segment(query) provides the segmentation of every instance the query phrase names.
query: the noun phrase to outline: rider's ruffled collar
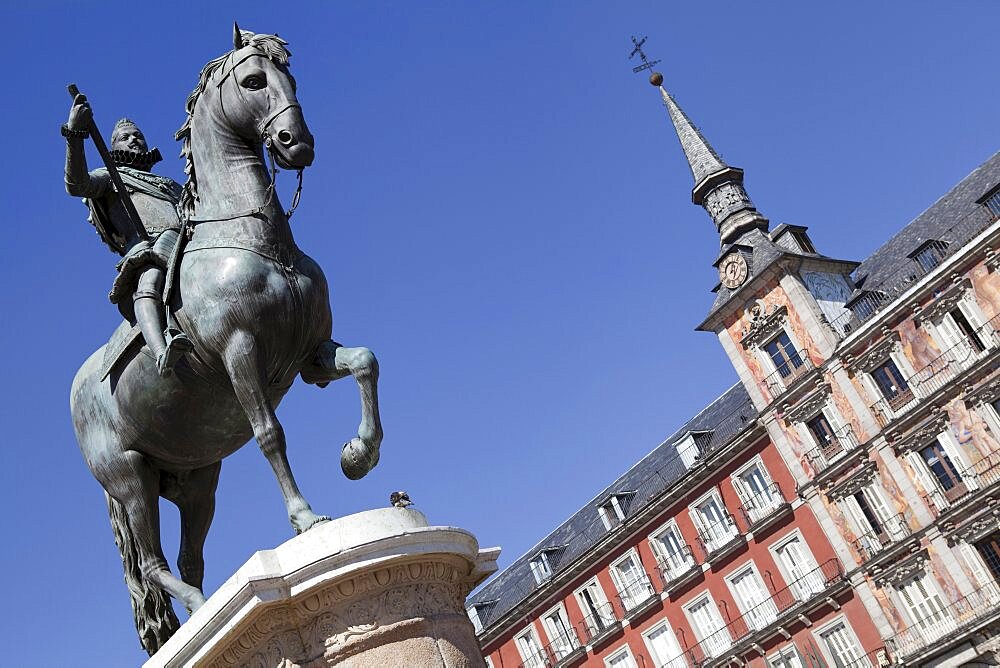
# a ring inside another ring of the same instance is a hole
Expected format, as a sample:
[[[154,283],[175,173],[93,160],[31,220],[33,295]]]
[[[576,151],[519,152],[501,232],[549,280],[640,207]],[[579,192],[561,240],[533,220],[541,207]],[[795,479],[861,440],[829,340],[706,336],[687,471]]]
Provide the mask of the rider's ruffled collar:
[[[149,171],[153,165],[162,160],[162,157],[157,147],[149,151],[130,151],[117,149],[111,151],[111,156],[115,165],[119,167],[125,166],[144,171]]]

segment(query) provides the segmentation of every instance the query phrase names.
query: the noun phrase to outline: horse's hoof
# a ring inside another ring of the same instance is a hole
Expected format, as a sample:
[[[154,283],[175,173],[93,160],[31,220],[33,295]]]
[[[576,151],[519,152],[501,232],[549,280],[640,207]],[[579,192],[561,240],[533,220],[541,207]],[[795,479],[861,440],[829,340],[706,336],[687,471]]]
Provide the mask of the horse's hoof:
[[[354,438],[343,447],[341,458],[342,470],[347,478],[353,480],[359,480],[372,470],[379,460],[379,451],[377,447],[370,446],[359,438]]]

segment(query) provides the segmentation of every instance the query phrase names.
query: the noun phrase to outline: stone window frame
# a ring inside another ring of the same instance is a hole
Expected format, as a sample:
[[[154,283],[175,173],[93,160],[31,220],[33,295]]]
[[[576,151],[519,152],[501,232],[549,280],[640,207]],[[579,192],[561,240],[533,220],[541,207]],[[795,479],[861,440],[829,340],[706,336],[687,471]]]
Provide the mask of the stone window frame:
[[[634,587],[639,581],[632,583],[627,583],[622,580],[618,572],[616,567],[631,557],[641,572],[641,576],[644,578],[646,583],[651,586],[651,581],[648,573],[638,551],[637,546],[633,546],[611,562],[608,567],[608,572],[612,582],[616,589],[620,601],[625,598],[625,593],[630,587]],[[633,604],[642,602],[636,599]]]
[[[692,630],[693,635],[698,644],[704,643],[706,639],[722,630],[726,630],[729,638],[728,645],[731,649],[734,643],[731,632],[728,629],[727,623],[715,598],[710,590],[706,589],[701,593],[694,596],[686,603],[681,606],[683,612],[688,625]],[[716,619],[721,623],[719,629],[705,636],[701,636],[700,626],[696,624],[691,612],[691,609],[696,607],[704,601],[707,601],[714,611]],[[729,649],[722,649],[723,653]],[[705,651],[706,657],[709,653]]]
[[[877,383],[871,375],[874,370],[881,366],[887,361],[891,360],[904,379],[908,381],[913,378],[916,372],[903,350],[900,334],[898,330],[888,330],[883,333],[882,339],[870,346],[864,353],[854,356],[849,356],[843,360],[844,368],[854,377],[860,377],[867,392],[872,401],[869,406],[886,399]],[[920,398],[920,394],[907,382],[908,387],[913,393],[915,398]],[[898,414],[895,410],[893,417]]]
[[[630,644],[626,641],[623,645],[609,652],[604,659],[605,668],[610,668],[612,660],[623,657],[622,656],[627,655],[631,661],[633,666],[637,666],[638,664],[635,659],[635,656],[631,649]]]
[[[817,385],[815,390],[790,408],[786,408],[784,412],[784,420],[794,427],[804,443],[812,444],[812,449],[819,448],[823,446],[812,432],[808,425],[809,421],[822,414],[830,426],[834,437],[841,438],[849,431],[853,432],[853,426],[843,416],[833,400],[831,384],[826,381]],[[843,451],[831,459],[828,463],[839,459],[854,448],[843,447]]]
[[[925,307],[918,309],[914,322],[928,333],[943,355],[952,350],[955,344],[948,342],[941,323],[946,318],[950,319],[954,328],[961,329],[950,315],[956,308],[960,310],[970,326],[976,331],[981,332],[980,339],[986,353],[996,347],[993,335],[995,331],[979,305],[970,279],[966,276],[933,297],[933,301]],[[970,360],[956,360],[949,357],[948,362],[958,364],[963,371],[975,363],[975,357]]]
[[[826,662],[831,666],[838,665],[839,657],[834,657],[830,651],[825,640],[823,639],[822,634],[827,631],[832,629],[841,624],[843,625],[848,635],[848,638],[857,649],[857,653],[862,657],[866,656],[864,648],[846,614],[840,614],[819,626],[811,630],[815,647],[818,647]]]
[[[766,656],[765,663],[765,668],[774,668],[776,660],[786,659],[791,652],[794,652],[796,658],[801,666],[805,666],[809,665],[805,660],[803,655],[794,641],[787,643]]]
[[[952,600],[947,596],[934,572],[929,566],[929,561],[924,560],[921,569],[911,573],[892,582],[884,582],[880,587],[889,597],[891,602],[907,623],[907,628],[917,628],[924,619],[915,619],[903,597],[901,588],[907,584],[922,579],[926,591],[929,596],[936,597],[941,607],[941,614],[946,616],[948,608]]]
[[[531,621],[522,631],[514,635],[514,644],[521,659],[523,664],[529,664],[529,662],[537,661],[544,658],[544,649],[545,645],[541,642],[541,638],[535,626],[534,621]],[[535,656],[524,656],[524,651],[519,640],[524,637],[531,636],[539,651]]]
[[[686,539],[677,521],[676,517],[672,517],[648,534],[647,541],[650,550],[658,566],[664,563],[664,559],[661,559],[662,548],[656,545],[661,542],[657,537],[667,531],[671,531],[675,533],[682,548],[685,546],[691,547],[691,543]],[[699,564],[692,551],[692,554],[687,558],[689,570]],[[697,528],[695,530],[697,534]]]
[[[588,619],[591,615],[588,609],[584,603],[581,595],[583,591],[589,589],[591,585],[595,585],[601,601],[595,603],[599,608],[610,604],[603,585],[596,574],[593,577],[589,578],[578,587],[573,590],[573,596],[581,612],[583,618],[583,622],[591,633],[597,633],[598,631],[594,629]]]
[[[769,590],[759,568],[752,557],[730,569],[723,578],[729,594],[742,618],[749,622],[751,612],[769,601],[773,602],[773,592]],[[744,610],[742,606],[741,597],[733,584],[733,580],[746,574],[747,570],[752,571],[758,582],[762,591],[765,595],[764,600]],[[778,618],[777,610],[775,605],[774,610],[775,614],[774,618],[768,621],[768,625]],[[766,624],[760,628],[768,626]]]
[[[932,501],[939,513],[953,505],[945,497],[935,473],[930,469],[919,451],[932,444],[936,440],[957,470],[958,475],[970,491],[978,490],[981,486],[975,475],[962,475],[970,470],[971,466],[961,446],[952,433],[951,424],[945,423],[932,438],[922,440],[915,436],[909,436],[904,444],[897,446],[897,450],[903,453],[903,457],[916,474],[912,481],[918,490],[922,490],[928,499]],[[918,435],[928,433],[928,427],[917,432]],[[940,421],[936,421],[929,428],[939,425]]]
[[[793,587],[795,580],[787,571],[784,561],[780,553],[783,548],[793,541],[797,539],[803,547],[805,552],[808,556],[814,566],[813,570],[820,567],[819,563],[812,548],[799,527],[796,527],[777,538],[770,543],[767,548],[783,579],[787,587]]]
[[[564,601],[560,601],[552,606],[539,616],[538,620],[543,632],[548,640],[547,646],[552,646],[557,643],[557,639],[552,636],[546,623],[546,618],[550,616],[553,612],[560,612],[568,630],[569,635],[566,639],[570,644],[570,652],[572,652],[572,644],[574,640],[573,631],[573,627]]]

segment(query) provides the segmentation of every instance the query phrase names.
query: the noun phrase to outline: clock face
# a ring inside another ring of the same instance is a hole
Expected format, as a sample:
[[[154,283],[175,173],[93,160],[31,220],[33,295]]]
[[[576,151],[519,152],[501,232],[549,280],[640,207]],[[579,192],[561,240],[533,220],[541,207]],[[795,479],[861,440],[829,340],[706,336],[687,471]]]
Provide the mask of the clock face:
[[[742,284],[746,279],[748,272],[748,267],[745,258],[739,253],[733,253],[724,258],[720,266],[720,279],[725,288],[734,289]]]

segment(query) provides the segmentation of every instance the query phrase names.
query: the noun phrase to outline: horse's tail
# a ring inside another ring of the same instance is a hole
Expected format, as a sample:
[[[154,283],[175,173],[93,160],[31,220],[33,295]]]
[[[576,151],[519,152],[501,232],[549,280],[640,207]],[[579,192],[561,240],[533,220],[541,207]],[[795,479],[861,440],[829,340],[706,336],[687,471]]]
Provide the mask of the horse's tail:
[[[140,566],[137,546],[127,515],[121,503],[106,493],[109,516],[117,545],[121,553],[124,570],[124,578],[130,593],[136,628],[143,647],[150,655],[154,654],[180,626],[179,620],[173,610],[169,596],[164,590],[144,578]]]

